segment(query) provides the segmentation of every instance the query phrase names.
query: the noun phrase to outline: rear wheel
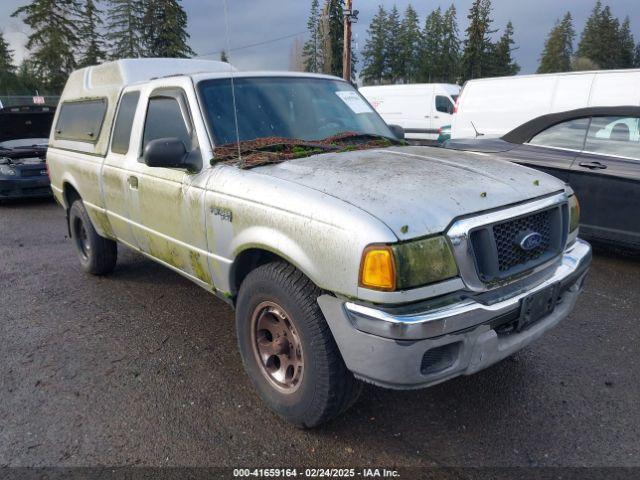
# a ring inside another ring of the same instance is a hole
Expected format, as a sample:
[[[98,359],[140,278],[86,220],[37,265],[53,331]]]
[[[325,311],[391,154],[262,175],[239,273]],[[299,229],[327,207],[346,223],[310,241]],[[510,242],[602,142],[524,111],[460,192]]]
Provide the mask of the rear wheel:
[[[300,427],[309,428],[321,424],[342,413],[354,403],[360,393],[361,385],[346,367],[317,302],[320,291],[310,280],[294,267],[283,262],[274,262],[257,268],[248,275],[241,286],[237,303],[236,318],[239,347],[246,370],[259,394],[271,409],[284,419]]]
[[[69,224],[71,235],[73,241],[83,270],[94,275],[103,275],[109,273],[114,269],[117,259],[117,246],[116,242],[99,236],[95,230],[87,213],[82,200],[76,199],[73,203],[69,211]]]

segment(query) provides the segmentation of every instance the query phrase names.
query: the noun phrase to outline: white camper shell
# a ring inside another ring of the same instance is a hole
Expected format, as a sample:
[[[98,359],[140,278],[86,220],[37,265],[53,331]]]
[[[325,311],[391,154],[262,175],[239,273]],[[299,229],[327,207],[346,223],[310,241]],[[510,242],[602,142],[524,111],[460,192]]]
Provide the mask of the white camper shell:
[[[125,87],[158,78],[180,75],[187,75],[204,72],[224,72],[237,71],[234,67],[227,63],[218,61],[166,58],[148,58],[144,59],[124,59],[76,70],[70,76],[61,97],[53,123],[56,127],[52,130],[49,143],[50,147],[103,156],[107,154],[110,129],[102,127],[111,125],[120,94]],[[90,103],[95,112],[92,123],[86,124],[86,116],[83,122],[74,122],[73,109],[81,104],[84,109]]]
[[[370,86],[359,88],[360,92],[380,114],[387,124],[401,126],[405,129],[406,138],[422,140],[436,140],[439,134],[439,129],[446,125],[450,125],[455,103],[460,90],[459,85],[449,84],[404,84],[400,85]]]
[[[451,138],[499,137],[530,120],[546,114],[590,107],[630,105],[640,105],[640,69],[595,71],[488,78],[468,81],[464,86],[457,103],[457,110],[453,117]]]

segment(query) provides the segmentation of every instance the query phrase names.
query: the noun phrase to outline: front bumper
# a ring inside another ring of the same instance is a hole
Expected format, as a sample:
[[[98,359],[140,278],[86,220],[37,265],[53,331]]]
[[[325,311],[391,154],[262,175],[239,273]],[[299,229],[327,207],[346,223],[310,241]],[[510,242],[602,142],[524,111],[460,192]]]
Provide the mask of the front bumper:
[[[357,377],[385,387],[402,389],[426,387],[460,375],[472,374],[516,352],[543,334],[567,316],[575,304],[591,261],[591,247],[585,242],[577,240],[563,255],[560,263],[546,279],[533,288],[491,304],[485,304],[473,299],[466,299],[450,305],[420,313],[395,315],[391,311],[343,301],[330,295],[323,295],[318,300],[347,366]],[[553,285],[560,285],[560,301],[552,312],[524,330],[519,332],[501,333],[498,320],[518,317],[523,298]]]
[[[35,198],[43,198],[52,196],[52,191],[50,187],[50,179],[46,176],[39,176],[35,177],[21,178],[20,177],[10,178],[4,177],[0,179],[0,199]]]

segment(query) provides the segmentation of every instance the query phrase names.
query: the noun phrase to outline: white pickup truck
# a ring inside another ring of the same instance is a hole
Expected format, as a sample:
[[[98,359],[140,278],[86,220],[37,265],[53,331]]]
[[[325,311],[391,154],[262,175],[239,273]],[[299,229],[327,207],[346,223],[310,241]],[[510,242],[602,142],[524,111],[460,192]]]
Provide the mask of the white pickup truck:
[[[122,60],[76,71],[70,76],[55,117],[47,158],[54,196],[67,212],[69,231],[84,270],[93,274],[108,274],[115,268],[118,242],[176,271],[234,306],[239,347],[247,372],[263,400],[282,417],[299,426],[312,427],[339,415],[357,398],[362,381],[397,389],[425,387],[485,368],[529,344],[568,315],[579,296],[592,254],[589,245],[577,238],[579,210],[574,193],[559,180],[530,169],[477,154],[403,145],[401,128],[389,127],[351,85],[335,77],[292,73],[237,72],[224,63],[170,59]]]

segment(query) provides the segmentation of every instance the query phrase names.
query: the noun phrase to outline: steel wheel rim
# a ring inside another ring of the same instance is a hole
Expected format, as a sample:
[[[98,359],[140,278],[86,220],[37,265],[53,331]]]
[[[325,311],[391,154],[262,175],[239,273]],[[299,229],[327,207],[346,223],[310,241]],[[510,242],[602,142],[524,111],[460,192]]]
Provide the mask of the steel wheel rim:
[[[274,302],[266,301],[261,303],[254,309],[251,320],[252,345],[255,358],[263,375],[274,388],[283,393],[290,394],[296,391],[300,387],[304,371],[304,367],[302,345],[296,329],[286,311]]]
[[[76,242],[76,244],[83,258],[87,259],[91,248],[90,245],[87,232],[83,222],[81,218],[76,218],[74,222],[74,235]]]

